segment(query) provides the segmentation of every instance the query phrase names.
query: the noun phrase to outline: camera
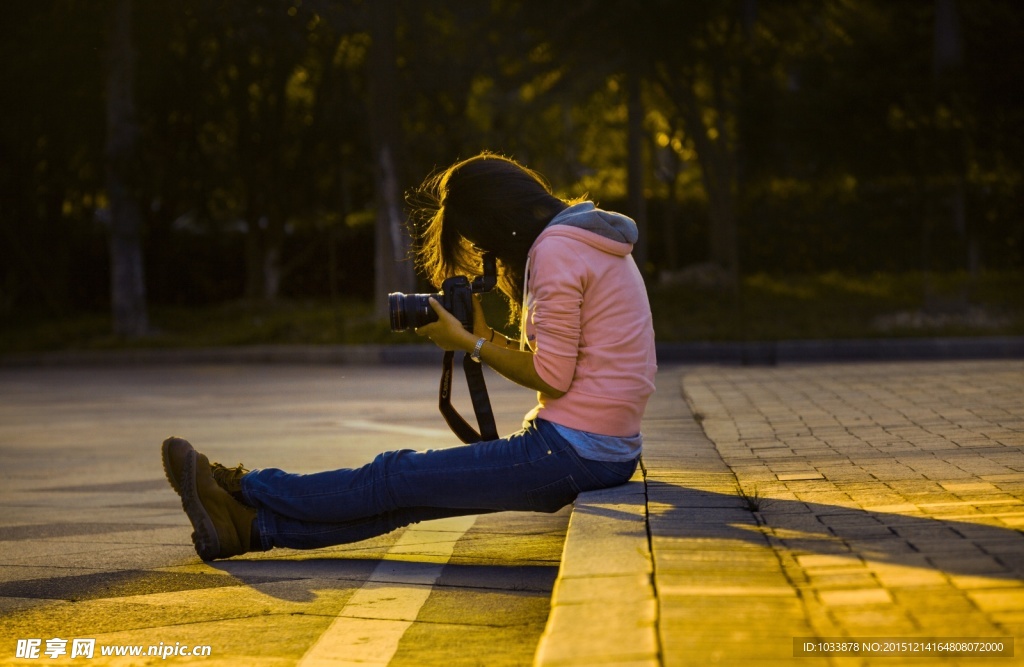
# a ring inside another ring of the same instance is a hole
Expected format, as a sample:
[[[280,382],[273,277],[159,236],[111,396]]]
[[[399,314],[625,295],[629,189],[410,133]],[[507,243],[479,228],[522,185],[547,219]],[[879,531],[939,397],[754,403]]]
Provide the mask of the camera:
[[[388,295],[389,305],[390,326],[393,333],[420,327],[438,320],[438,316],[430,306],[429,299],[434,298],[460,321],[466,329],[472,331],[473,327],[473,294],[488,292],[494,288],[497,282],[496,260],[493,254],[486,252],[483,256],[483,274],[471,282],[466,276],[455,276],[447,279],[442,283],[441,292],[433,294],[405,294],[396,292]]]

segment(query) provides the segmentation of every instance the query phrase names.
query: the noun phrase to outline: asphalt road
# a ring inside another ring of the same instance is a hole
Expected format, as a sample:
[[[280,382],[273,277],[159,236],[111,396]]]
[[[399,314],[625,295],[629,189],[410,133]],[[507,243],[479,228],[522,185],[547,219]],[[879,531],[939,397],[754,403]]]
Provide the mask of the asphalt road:
[[[188,521],[163,477],[158,444],[169,434],[184,436],[213,460],[301,472],[360,465],[379,452],[400,447],[435,448],[458,444],[437,412],[437,367],[200,365],[187,367],[23,368],[0,371],[0,664],[165,664],[164,658],[104,658],[100,651],[135,646],[173,652],[167,660],[216,664],[284,665],[303,664],[529,665],[546,620],[569,514],[567,509],[555,515],[508,513],[422,524],[374,540],[308,552],[281,550],[205,564],[192,551]],[[490,374],[489,385],[500,433],[514,432],[533,401],[531,393]],[[95,639],[93,660],[70,656],[80,639]],[[458,377],[455,396],[460,408],[469,411],[465,388]],[[197,660],[183,656],[195,647],[209,647],[209,655]],[[34,646],[41,658],[29,658]]]

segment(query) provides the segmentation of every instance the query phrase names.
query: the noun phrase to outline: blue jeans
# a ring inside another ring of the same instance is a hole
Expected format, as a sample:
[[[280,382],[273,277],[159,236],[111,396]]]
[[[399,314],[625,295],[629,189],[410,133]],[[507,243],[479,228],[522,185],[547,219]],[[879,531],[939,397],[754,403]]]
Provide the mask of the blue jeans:
[[[310,549],[368,539],[423,520],[508,510],[553,512],[573,501],[579,492],[624,484],[632,475],[638,462],[605,462],[583,459],[549,422],[538,419],[525,425],[523,430],[506,438],[446,449],[425,451],[401,450],[383,453],[363,467],[308,474],[292,474],[276,469],[253,470],[242,478],[242,495],[258,512],[257,521],[263,548],[282,547]]]

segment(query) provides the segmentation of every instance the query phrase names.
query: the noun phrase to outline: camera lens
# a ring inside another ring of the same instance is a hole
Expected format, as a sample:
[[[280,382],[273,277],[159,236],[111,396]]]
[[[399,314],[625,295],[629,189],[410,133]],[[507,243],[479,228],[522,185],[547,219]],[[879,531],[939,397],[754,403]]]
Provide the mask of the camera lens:
[[[407,295],[400,293],[390,293],[389,298],[389,314],[391,330],[395,332],[404,331],[411,328],[416,328],[437,321],[438,317],[429,304],[429,298],[436,295],[424,294],[417,294]]]
[[[389,311],[390,327],[393,332],[403,331],[407,328],[405,310],[405,295],[401,293],[391,293],[389,296]]]

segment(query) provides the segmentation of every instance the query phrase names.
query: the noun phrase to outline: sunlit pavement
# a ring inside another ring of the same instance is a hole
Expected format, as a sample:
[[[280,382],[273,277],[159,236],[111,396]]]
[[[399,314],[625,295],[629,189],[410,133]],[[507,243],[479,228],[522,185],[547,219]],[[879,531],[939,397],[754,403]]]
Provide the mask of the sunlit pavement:
[[[664,369],[644,426],[646,475],[619,489],[581,496],[574,509],[548,627],[538,652],[538,664],[791,665],[1024,664],[1024,361],[984,361]],[[973,653],[956,658],[951,651],[969,646]],[[1003,657],[981,659],[1001,645]]]
[[[457,444],[436,410],[439,368],[248,365],[4,369],[0,374],[0,664],[141,664],[268,665],[363,664],[422,665],[529,664],[546,621],[569,509],[554,515],[507,513],[426,523],[374,540],[308,552],[281,550],[210,563],[199,561],[191,546],[189,525],[162,473],[158,444],[171,433],[186,437],[213,460],[305,472],[362,464],[378,452],[401,447],[428,448]],[[500,430],[513,432],[532,403],[530,394],[494,376],[489,383]],[[100,651],[135,648],[161,653],[153,657],[103,657]],[[197,648],[210,656],[184,657]],[[466,391],[456,385],[457,401]]]
[[[209,664],[597,665],[839,665],[1024,664],[1024,361],[961,361],[756,367],[663,367],[644,425],[646,470],[622,487],[582,495],[569,515],[504,514],[423,524],[374,541],[310,552],[278,551],[203,565],[190,549],[187,523],[161,473],[156,445],[170,432],[186,436],[217,460],[306,471],[359,464],[378,451],[401,446],[445,446],[453,442],[436,413],[436,369],[425,367],[224,366],[0,370],[0,507],[0,664],[75,664],[89,661],[45,656],[48,639],[97,639],[97,664],[100,645],[211,646],[210,658],[168,657],[167,661]],[[499,379],[490,381],[501,431],[513,430],[532,397]],[[950,656],[947,650],[971,640],[989,648],[1014,638],[1013,657]],[[40,639],[41,658],[16,660],[17,639]],[[120,664],[146,664],[146,659],[121,658]],[[823,657],[828,648],[848,653]]]

